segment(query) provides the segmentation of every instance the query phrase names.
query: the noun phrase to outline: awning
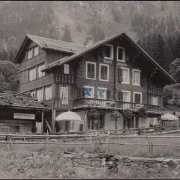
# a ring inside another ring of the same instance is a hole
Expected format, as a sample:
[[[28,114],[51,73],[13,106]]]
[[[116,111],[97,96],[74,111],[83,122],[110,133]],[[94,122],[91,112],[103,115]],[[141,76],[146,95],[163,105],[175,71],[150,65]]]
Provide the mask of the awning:
[[[81,121],[81,117],[76,113],[74,112],[68,111],[66,112],[65,112],[61,114],[56,117],[56,121]]]
[[[172,120],[176,121],[174,120],[179,120],[179,118],[172,114],[168,113],[165,114],[161,116],[161,120],[169,120],[174,121]]]

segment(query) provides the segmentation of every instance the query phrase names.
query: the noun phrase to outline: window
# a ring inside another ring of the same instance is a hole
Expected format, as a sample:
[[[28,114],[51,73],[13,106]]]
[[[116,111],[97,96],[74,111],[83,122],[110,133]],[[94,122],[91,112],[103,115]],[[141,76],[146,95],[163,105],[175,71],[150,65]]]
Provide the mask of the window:
[[[35,90],[33,90],[29,92],[32,97],[34,98],[35,96]]]
[[[125,62],[125,49],[121,47],[117,47],[117,61],[121,61]]]
[[[61,103],[65,105],[68,105],[68,94],[69,90],[68,92],[68,86],[63,87],[65,86],[60,86],[60,95]]]
[[[152,105],[157,105],[158,106],[159,105],[158,101],[158,97],[157,96],[153,96],[155,97],[152,97]]]
[[[90,79],[95,80],[96,78],[96,63],[90,62],[86,62],[86,79]]]
[[[69,64],[64,64],[64,74],[69,74]]]
[[[41,72],[43,71],[41,70],[45,68],[45,64],[40,64],[42,65],[38,65],[37,72],[38,70],[38,78],[45,76],[45,72]]]
[[[45,100],[49,100],[52,99],[52,86],[49,86],[45,87]]]
[[[100,116],[99,120],[88,119],[88,129],[94,130],[98,130],[104,128],[105,122],[104,118],[105,120],[104,115],[100,115]]]
[[[36,78],[36,67],[29,69],[29,81],[35,80]]]
[[[107,88],[98,88],[97,91],[97,98],[100,99],[105,99],[106,101],[107,97]]]
[[[121,83],[125,84],[129,84],[129,69],[127,68],[121,68],[122,70],[122,82]]]
[[[142,71],[138,70],[134,70],[133,68],[132,82],[133,80],[132,84],[135,85],[141,86],[140,85],[140,72]]]
[[[39,54],[39,46],[35,46],[34,49],[34,56],[40,55]]]
[[[37,97],[38,101],[43,101],[43,88],[39,88],[38,90],[37,88]]]
[[[105,58],[112,59],[113,59],[113,46],[111,45],[105,45]]]
[[[31,59],[33,56],[33,49],[31,49],[33,48],[29,49],[27,53],[28,57],[28,59]]]
[[[94,87],[85,86],[84,89],[85,87],[85,98],[94,98]]]
[[[109,65],[100,64],[99,71],[100,75],[99,73],[99,80],[104,81],[109,81]]]
[[[133,102],[137,104],[142,104],[142,93],[140,92],[134,92],[133,95]]]
[[[123,109],[127,109],[130,108],[130,102],[129,104],[130,100],[130,91],[126,91],[122,90],[122,95],[123,105]]]

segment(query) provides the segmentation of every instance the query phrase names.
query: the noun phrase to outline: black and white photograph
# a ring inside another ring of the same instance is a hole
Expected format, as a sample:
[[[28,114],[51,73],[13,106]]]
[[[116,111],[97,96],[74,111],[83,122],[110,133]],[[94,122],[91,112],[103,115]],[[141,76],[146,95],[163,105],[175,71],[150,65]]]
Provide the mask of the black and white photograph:
[[[151,179],[180,179],[180,1],[0,1],[0,158],[0,179]]]

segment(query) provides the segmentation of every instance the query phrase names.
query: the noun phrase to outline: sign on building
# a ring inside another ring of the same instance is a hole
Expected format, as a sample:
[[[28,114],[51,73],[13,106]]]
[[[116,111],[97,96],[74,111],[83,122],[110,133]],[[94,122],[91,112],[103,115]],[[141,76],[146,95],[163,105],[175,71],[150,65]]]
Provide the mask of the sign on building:
[[[19,113],[14,113],[14,119],[22,119],[35,120],[35,114],[31,114]]]

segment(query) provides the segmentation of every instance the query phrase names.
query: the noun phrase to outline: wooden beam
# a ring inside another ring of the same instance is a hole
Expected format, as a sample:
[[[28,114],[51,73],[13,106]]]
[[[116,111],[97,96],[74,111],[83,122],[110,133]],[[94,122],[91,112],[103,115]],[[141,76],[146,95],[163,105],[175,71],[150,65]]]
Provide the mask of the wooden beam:
[[[52,132],[52,129],[48,121],[45,119],[45,122],[50,132]]]
[[[41,132],[43,135],[44,131],[44,112],[42,110],[42,127]]]

